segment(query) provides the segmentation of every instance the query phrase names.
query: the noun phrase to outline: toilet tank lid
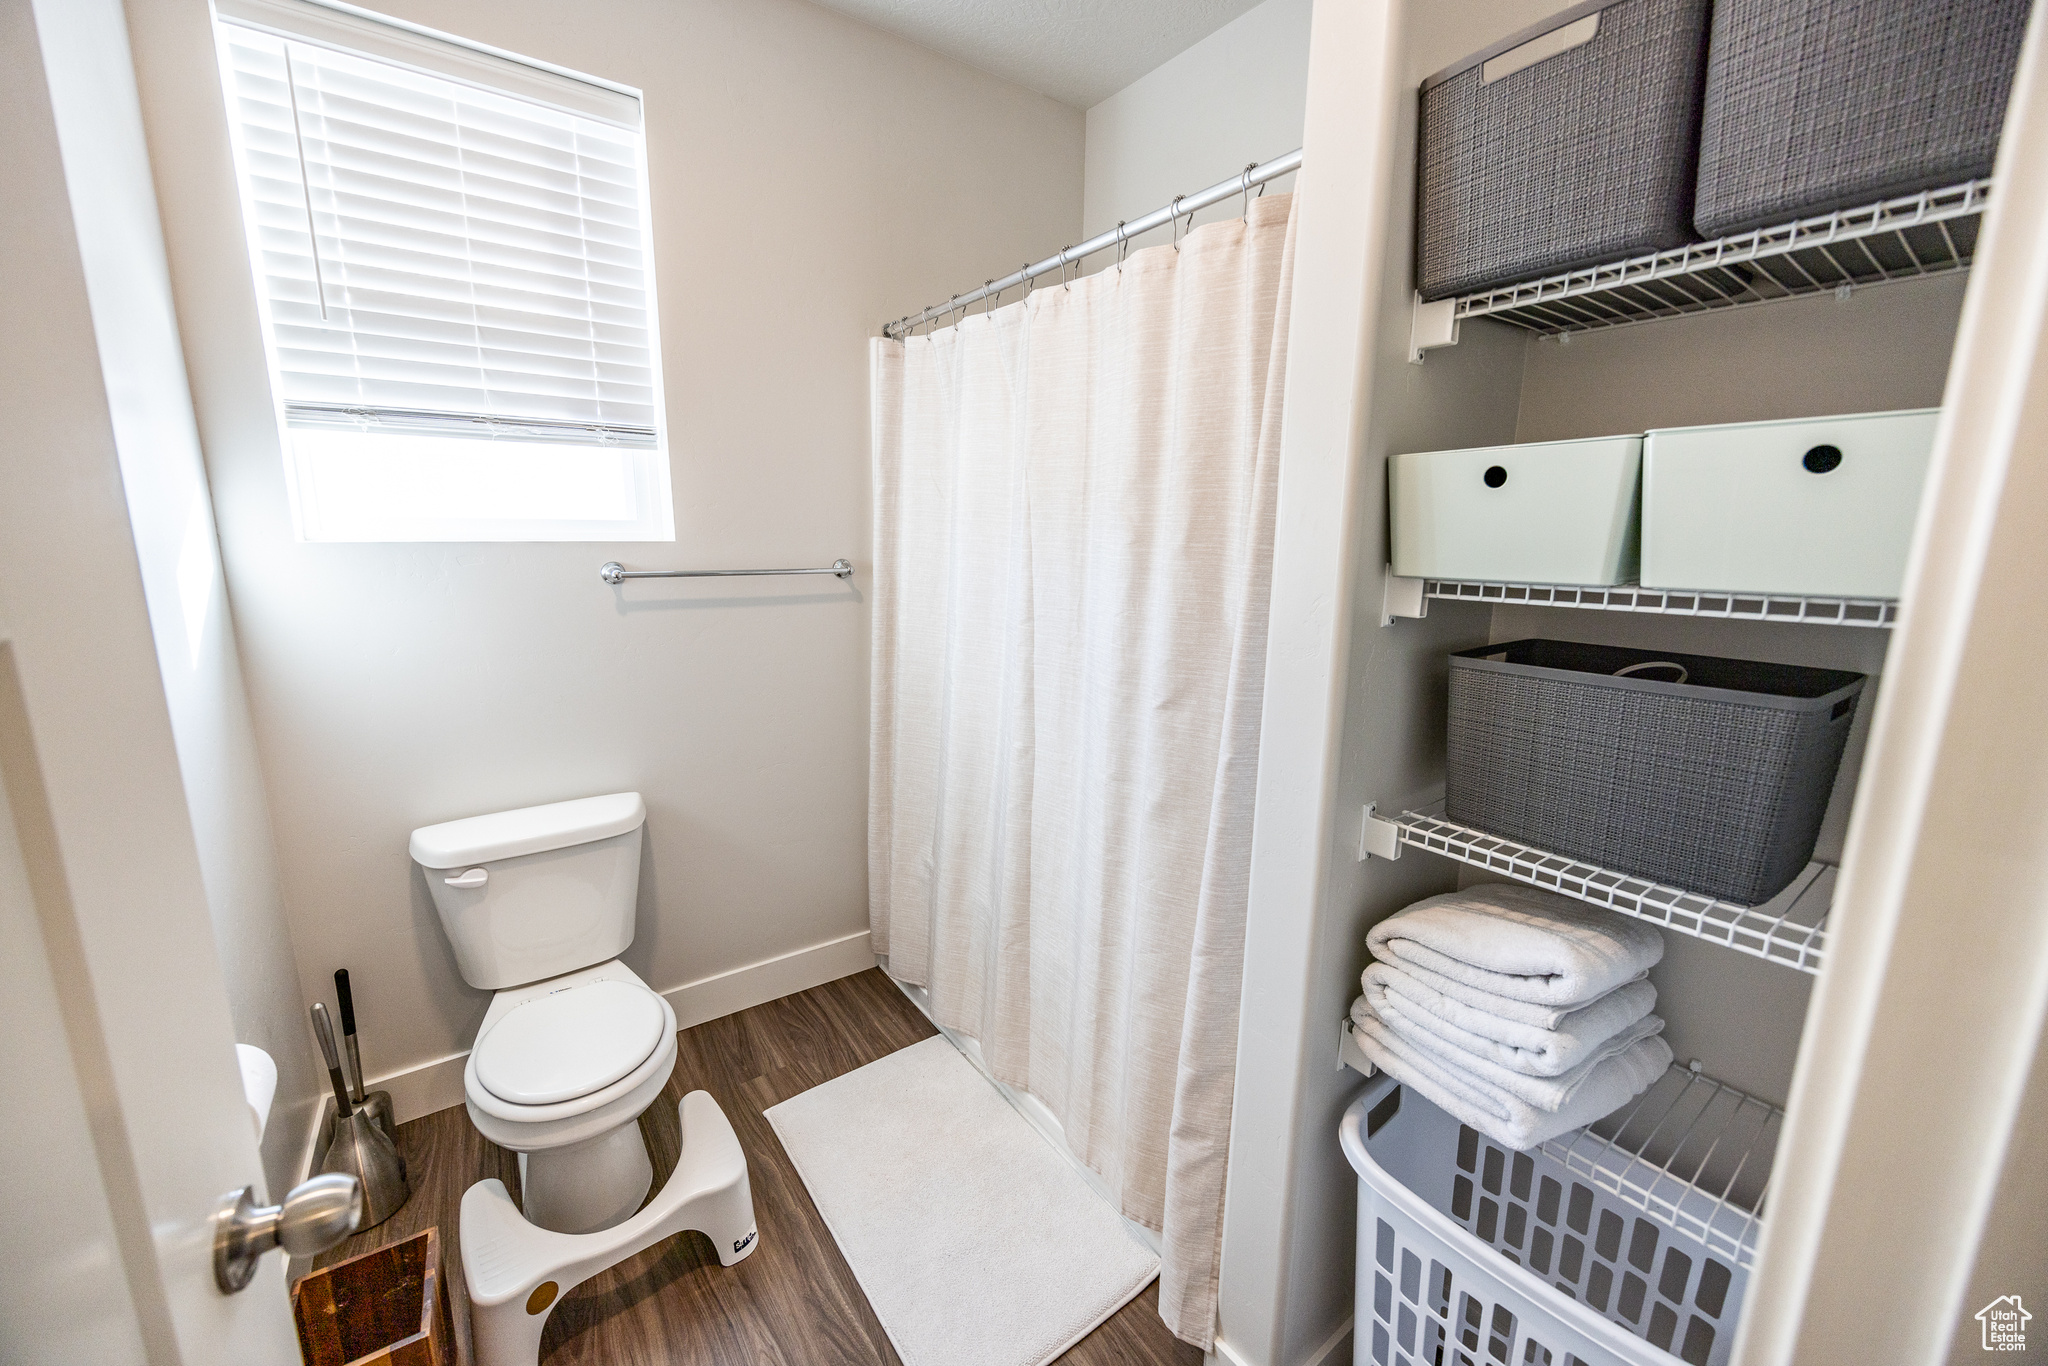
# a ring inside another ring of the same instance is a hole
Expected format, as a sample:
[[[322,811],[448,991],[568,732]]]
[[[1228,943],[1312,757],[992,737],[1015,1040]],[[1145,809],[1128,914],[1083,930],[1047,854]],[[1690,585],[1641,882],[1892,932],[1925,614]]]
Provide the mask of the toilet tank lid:
[[[640,827],[645,819],[645,805],[636,791],[573,800],[472,817],[415,829],[410,838],[410,855],[415,862],[432,869],[460,868],[602,840]]]

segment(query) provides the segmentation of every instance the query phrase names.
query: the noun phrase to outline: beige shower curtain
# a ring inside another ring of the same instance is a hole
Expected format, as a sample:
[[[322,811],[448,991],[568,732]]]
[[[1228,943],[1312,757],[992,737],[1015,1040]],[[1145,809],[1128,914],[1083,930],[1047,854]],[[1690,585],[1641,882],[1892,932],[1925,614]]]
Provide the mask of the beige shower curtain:
[[[1255,199],[1246,219],[1216,223],[1069,285],[1042,285],[1027,299],[928,337],[873,342],[875,569],[870,825],[871,912],[875,946],[898,978],[927,988],[939,1022],[976,1038],[994,1074],[1048,1106],[1076,1155],[1103,1178],[1127,1215],[1162,1234],[1161,1316],[1181,1339],[1210,1346],[1231,1101],[1269,592],[1291,242],[1291,196]]]

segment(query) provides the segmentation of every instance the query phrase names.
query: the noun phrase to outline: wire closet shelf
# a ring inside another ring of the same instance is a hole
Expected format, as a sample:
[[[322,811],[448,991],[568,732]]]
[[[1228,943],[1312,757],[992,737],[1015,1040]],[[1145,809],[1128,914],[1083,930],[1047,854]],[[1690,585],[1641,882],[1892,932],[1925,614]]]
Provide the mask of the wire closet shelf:
[[[1390,822],[1400,845],[1424,850],[1681,933],[1812,974],[1818,973],[1825,950],[1828,911],[1836,872],[1832,865],[1811,862],[1789,886],[1768,902],[1754,908],[1660,883],[1470,828],[1431,814],[1409,811]]]
[[[1838,598],[1700,590],[1647,590],[1633,584],[1605,587],[1426,579],[1422,592],[1428,599],[1481,602],[1493,605],[1546,606],[1743,620],[1888,628],[1895,623],[1898,611],[1897,600]]]
[[[1627,1204],[1663,1220],[1746,1270],[1754,1264],[1784,1111],[1705,1075],[1696,1061],[1689,1066],[1674,1065],[1633,1103],[1586,1127],[1540,1144],[1546,1155]]]
[[[1541,1142],[1539,1149],[1553,1161],[1631,1207],[1654,1216],[1744,1269],[1752,1268],[1761,1234],[1784,1110],[1707,1075],[1698,1061],[1673,1065],[1637,1098],[1592,1124]],[[1352,1043],[1345,1063],[1368,1078],[1376,1073],[1375,1065]]]
[[[1455,298],[1454,319],[1490,317],[1546,336],[1733,307],[1967,269],[1993,182],[1986,178],[1617,261],[1591,266]]]

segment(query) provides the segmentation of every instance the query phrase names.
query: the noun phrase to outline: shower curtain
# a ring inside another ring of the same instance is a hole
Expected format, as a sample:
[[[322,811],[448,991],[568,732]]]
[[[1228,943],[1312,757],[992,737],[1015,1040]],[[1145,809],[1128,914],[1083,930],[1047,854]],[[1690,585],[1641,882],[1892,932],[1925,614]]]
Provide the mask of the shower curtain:
[[[873,343],[875,552],[869,886],[874,944],[895,977],[926,988],[937,1020],[978,1040],[990,1070],[1052,1111],[1075,1155],[1104,1179],[1126,1215],[1162,1235],[1161,1317],[1184,1341],[1212,1345],[1266,636],[1292,236],[1292,196],[1271,195],[1182,239],[930,336]]]

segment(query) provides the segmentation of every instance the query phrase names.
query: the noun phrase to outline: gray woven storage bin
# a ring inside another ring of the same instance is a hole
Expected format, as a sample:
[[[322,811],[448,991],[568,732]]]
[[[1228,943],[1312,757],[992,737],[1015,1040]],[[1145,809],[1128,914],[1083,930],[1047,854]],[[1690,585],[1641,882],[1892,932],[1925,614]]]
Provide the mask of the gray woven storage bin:
[[[1417,287],[1425,299],[1436,299],[1690,241],[1691,201],[1707,32],[1708,0],[1622,0],[1579,5],[1464,60],[1424,82],[1420,98],[1417,231]],[[1544,35],[1597,14],[1597,32],[1591,40],[1487,82],[1487,64]]]
[[[1990,174],[2029,7],[2025,0],[1719,0],[1715,7],[1700,144],[1695,223],[1709,237],[1862,205]]]
[[[1811,857],[1865,677],[1857,673],[1532,639],[1463,651],[1450,657],[1446,816],[1453,821],[1607,867],[1749,906],[1764,902],[1791,883]],[[1688,681],[1669,682],[1676,670],[1649,670],[1618,678],[1616,670],[1665,662],[1684,667]]]

